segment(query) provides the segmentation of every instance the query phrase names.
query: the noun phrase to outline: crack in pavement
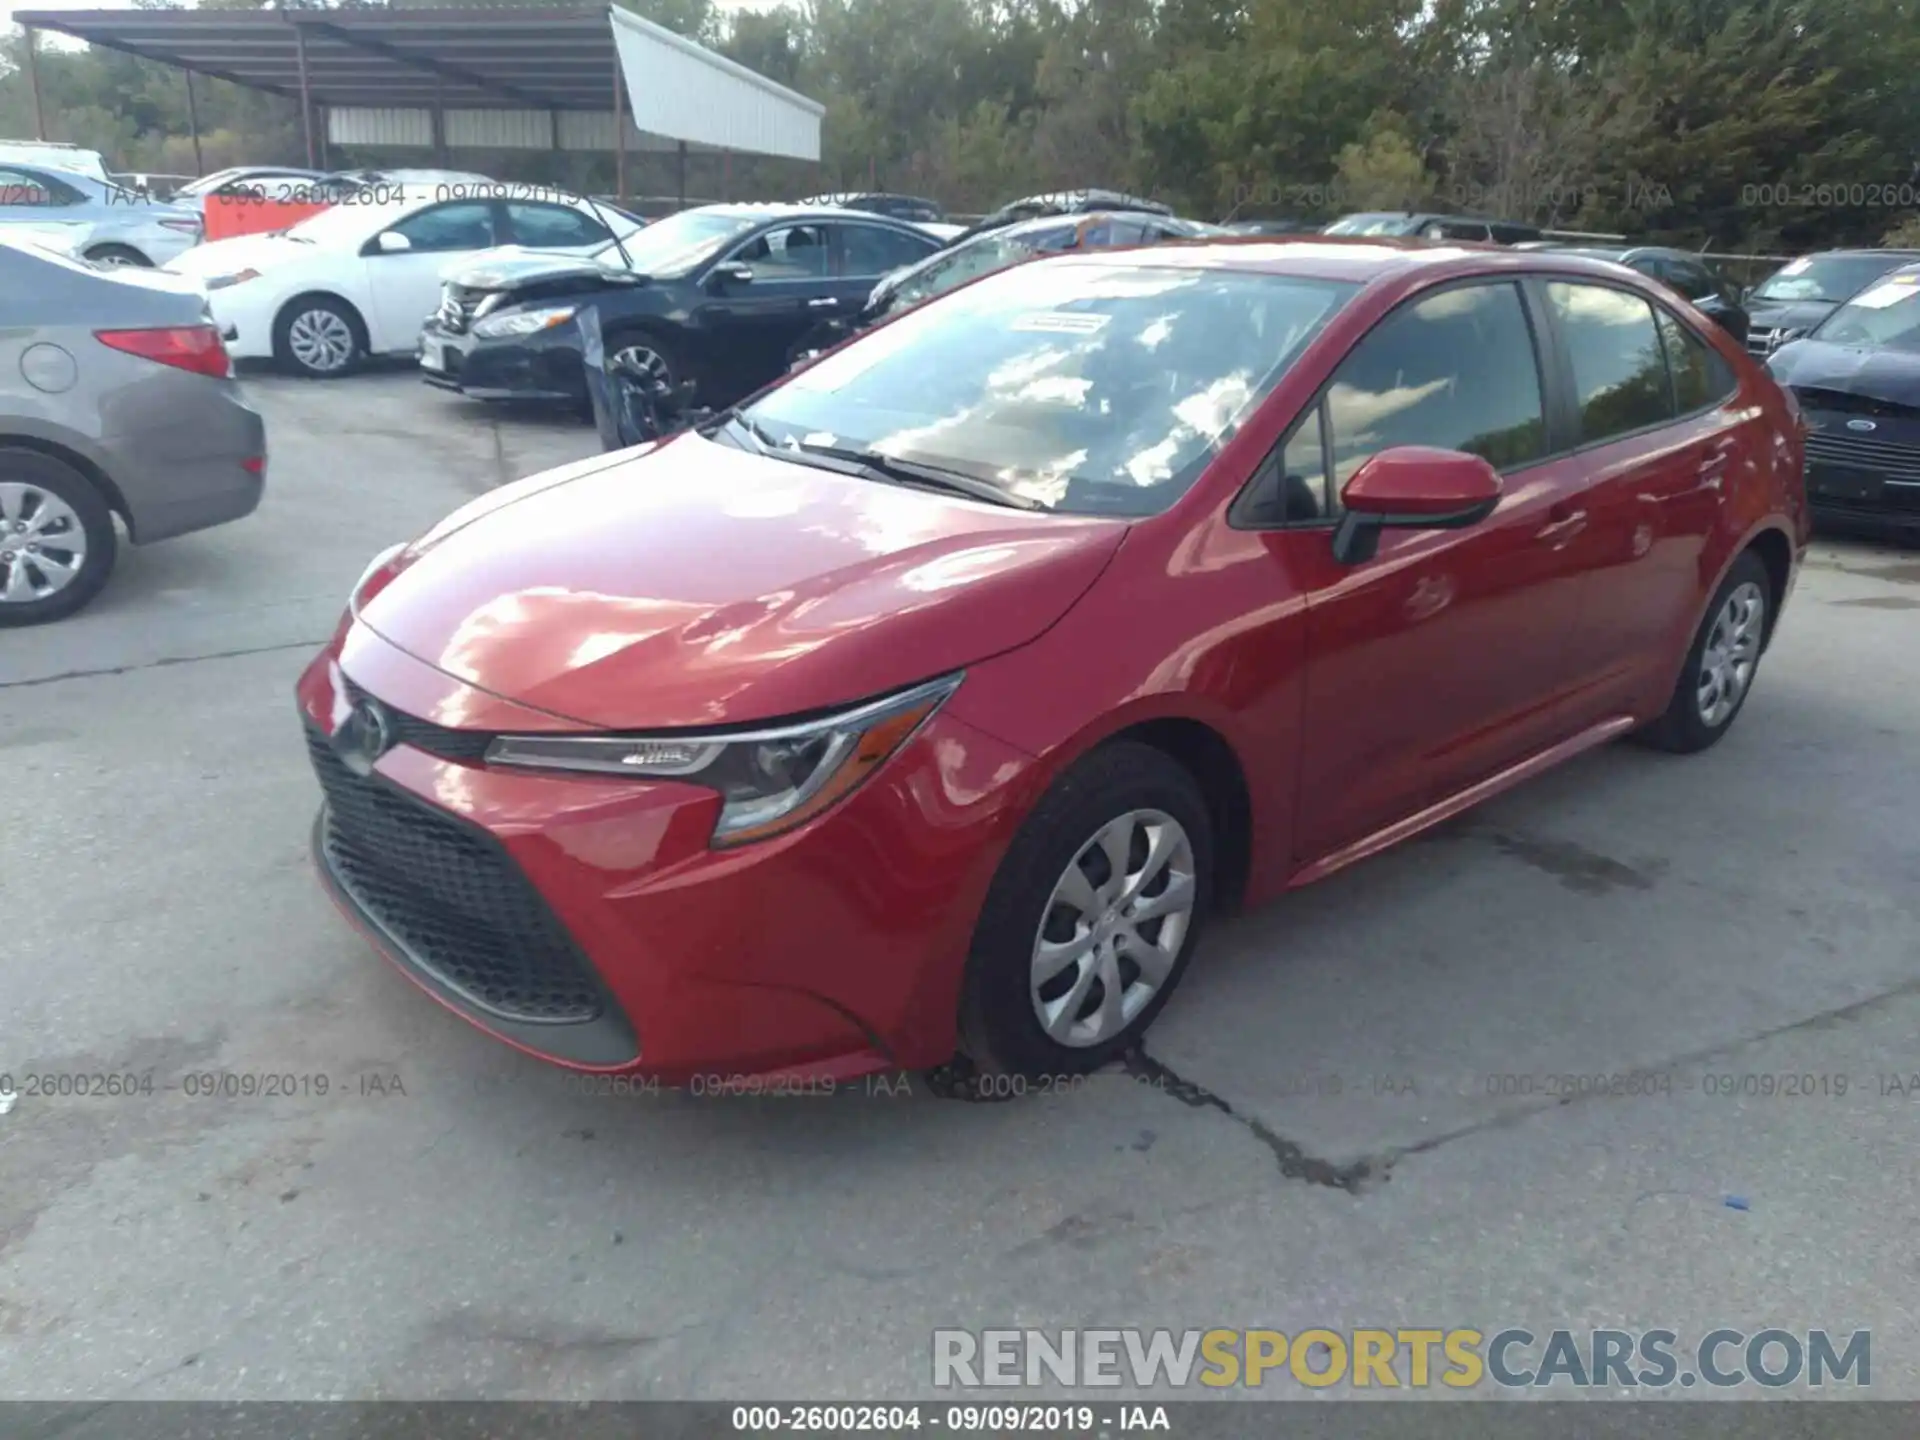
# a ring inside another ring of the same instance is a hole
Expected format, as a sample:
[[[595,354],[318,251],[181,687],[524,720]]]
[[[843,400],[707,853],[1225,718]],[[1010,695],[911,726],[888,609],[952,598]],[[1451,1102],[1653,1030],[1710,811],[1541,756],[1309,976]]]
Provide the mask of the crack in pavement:
[[[1283,1176],[1359,1196],[1372,1183],[1387,1183],[1397,1162],[1479,1133],[1512,1128],[1535,1116],[1591,1100],[1613,1098],[1609,1089],[1577,1089],[1556,1098],[1509,1107],[1440,1134],[1370,1154],[1343,1165],[1308,1154],[1300,1145],[1283,1137],[1258,1118],[1237,1109],[1227,1099],[1136,1048],[1121,1058],[1124,1072],[1194,1109],[1214,1109],[1244,1127],[1274,1154]],[[1920,994],[1920,977],[1874,995],[1742,1037],[1625,1071],[1623,1078],[1648,1077],[1726,1057],[1791,1033],[1844,1023],[1892,1001]]]
[[[289,650],[314,649],[326,643],[326,636],[319,639],[297,641],[196,655],[169,657],[117,666],[69,671],[57,674],[10,681],[0,681],[0,690],[32,687],[79,679],[108,677],[205,661],[240,658]]]
[[[1138,1047],[1123,1055],[1121,1065],[1128,1075],[1157,1089],[1191,1108],[1213,1108],[1247,1129],[1273,1154],[1284,1177],[1357,1195],[1370,1181],[1387,1182],[1390,1162],[1367,1156],[1344,1166],[1308,1154],[1300,1145],[1280,1135],[1257,1117],[1237,1111],[1230,1102],[1209,1089],[1182,1076]]]

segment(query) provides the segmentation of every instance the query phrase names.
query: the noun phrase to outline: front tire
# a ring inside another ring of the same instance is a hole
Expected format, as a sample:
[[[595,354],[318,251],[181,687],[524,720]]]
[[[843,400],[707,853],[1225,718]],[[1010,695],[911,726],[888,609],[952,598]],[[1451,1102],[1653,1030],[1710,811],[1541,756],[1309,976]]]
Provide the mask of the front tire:
[[[351,374],[363,360],[368,344],[364,326],[357,312],[345,302],[329,296],[309,295],[290,301],[276,317],[274,329],[274,353],[283,368],[303,378],[332,379]]]
[[[0,629],[46,623],[74,614],[92,600],[105,585],[115,561],[117,540],[112,514],[98,490],[85,475],[53,457],[32,450],[5,448],[0,449]]]
[[[117,244],[102,244],[84,252],[86,259],[103,265],[153,268],[152,261],[142,253],[128,246]]]
[[[1751,691],[1766,639],[1772,601],[1770,576],[1760,558],[1749,550],[1738,558],[1716,592],[1690,648],[1666,712],[1636,737],[1650,746],[1673,753],[1697,753],[1717,743],[1731,727]]]
[[[1090,753],[1057,780],[1016,835],[993,880],[971,946],[960,1017],[961,1048],[984,1072],[1037,1076],[1087,1073],[1107,1064],[1137,1043],[1177,986],[1203,929],[1213,893],[1213,825],[1203,793],[1189,772],[1159,749],[1134,741],[1117,741]]]

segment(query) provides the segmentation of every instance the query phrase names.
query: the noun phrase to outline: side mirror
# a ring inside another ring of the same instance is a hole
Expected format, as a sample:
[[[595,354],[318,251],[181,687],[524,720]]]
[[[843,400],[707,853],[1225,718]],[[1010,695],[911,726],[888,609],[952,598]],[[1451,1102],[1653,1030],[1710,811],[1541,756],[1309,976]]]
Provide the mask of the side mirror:
[[[409,251],[412,247],[409,237],[397,231],[384,231],[377,238],[377,248],[384,253],[397,253]]]
[[[710,289],[719,289],[728,284],[748,284],[754,279],[754,273],[751,267],[740,261],[726,261],[715,265],[708,274],[708,285]]]
[[[1499,502],[1502,487],[1498,472],[1483,458],[1461,452],[1427,447],[1405,446],[1380,451],[1364,463],[1340,492],[1343,511],[1332,539],[1334,557],[1342,564],[1358,564],[1374,556],[1380,532],[1389,528],[1440,529],[1466,528],[1488,517]]]

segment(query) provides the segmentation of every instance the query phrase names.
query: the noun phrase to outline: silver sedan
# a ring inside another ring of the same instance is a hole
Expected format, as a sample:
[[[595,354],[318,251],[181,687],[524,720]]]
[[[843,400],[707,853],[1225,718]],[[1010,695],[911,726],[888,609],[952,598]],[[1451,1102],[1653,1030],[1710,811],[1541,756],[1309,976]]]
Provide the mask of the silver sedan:
[[[61,248],[98,263],[161,267],[201,240],[202,218],[193,208],[154,201],[142,194],[86,174],[45,166],[0,162],[0,236],[19,226],[41,236],[59,235]]]
[[[78,610],[99,593],[110,575],[123,525],[130,540],[141,545],[239,518],[255,510],[263,494],[265,427],[232,378],[231,363],[196,284],[164,272],[89,264],[52,249],[16,242],[0,230],[0,295],[7,301],[8,319],[0,334],[0,403],[0,628],[57,620]]]

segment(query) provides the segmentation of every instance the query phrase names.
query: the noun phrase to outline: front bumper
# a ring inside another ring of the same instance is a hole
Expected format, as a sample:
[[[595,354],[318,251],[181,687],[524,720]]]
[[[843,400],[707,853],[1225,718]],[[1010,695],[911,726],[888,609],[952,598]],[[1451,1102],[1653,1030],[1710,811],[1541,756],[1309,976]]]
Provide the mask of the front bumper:
[[[1806,488],[1809,505],[1816,517],[1853,524],[1897,528],[1920,527],[1920,420],[1807,409]]]
[[[849,799],[792,833],[730,851],[708,847],[719,797],[691,783],[526,772],[486,766],[473,732],[585,730],[474,689],[414,659],[356,624],[346,624],[299,681],[298,703],[328,800],[315,830],[315,860],[334,900],[417,985],[474,1024],[525,1051],[572,1068],[651,1074],[668,1082],[793,1074],[842,1079],[894,1067],[921,1068],[950,1058],[964,960],[986,888],[1024,807],[1028,759],[942,712]],[[396,744],[343,793],[332,740],[356,690],[378,698],[395,717]],[[387,818],[369,822],[357,806],[377,806]]]
[[[570,322],[530,336],[495,339],[478,338],[469,331],[451,332],[435,317],[426,322],[419,341],[420,376],[429,384],[482,400],[522,400],[586,405],[588,401],[578,328]]]

